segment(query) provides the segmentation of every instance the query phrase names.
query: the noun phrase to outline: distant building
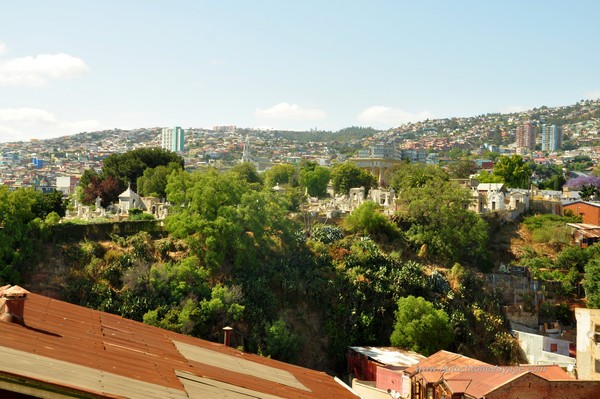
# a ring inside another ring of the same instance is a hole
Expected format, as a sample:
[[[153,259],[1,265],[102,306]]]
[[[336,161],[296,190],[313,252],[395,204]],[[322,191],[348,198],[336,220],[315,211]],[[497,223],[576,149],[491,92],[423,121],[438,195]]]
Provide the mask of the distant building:
[[[44,167],[45,165],[45,160],[34,157],[33,159],[32,157],[32,166],[33,164],[35,168],[40,169]]]
[[[225,125],[221,126],[213,126],[213,130],[217,132],[235,132],[236,130],[236,126],[234,125]]]
[[[252,162],[251,150],[250,139],[249,141],[249,136],[246,136],[246,139],[243,148],[243,152],[241,162]]]
[[[541,147],[542,151],[552,152],[560,149],[562,145],[562,135],[561,128],[556,125],[542,125],[541,143]]]
[[[577,379],[555,364],[543,364],[511,366],[497,366],[458,354],[442,350],[426,358],[415,353],[406,351],[395,353],[388,348],[369,348],[353,347],[347,352],[348,370],[352,377],[352,389],[365,399],[401,398],[420,399],[464,399],[555,398],[565,397],[583,399],[600,397],[600,381]]]
[[[533,150],[535,147],[535,134],[536,128],[530,122],[525,124],[521,125],[516,128],[516,145],[517,149],[526,149]]]
[[[60,176],[56,178],[56,189],[61,192],[65,195],[70,195],[75,189],[80,180],[77,176]]]
[[[171,151],[176,152],[183,152],[184,150],[185,135],[184,130],[180,127],[175,127],[173,128],[163,128],[161,135],[161,148]]]
[[[398,154],[400,160],[407,160],[413,163],[426,163],[427,157],[427,151],[424,149],[399,149]]]

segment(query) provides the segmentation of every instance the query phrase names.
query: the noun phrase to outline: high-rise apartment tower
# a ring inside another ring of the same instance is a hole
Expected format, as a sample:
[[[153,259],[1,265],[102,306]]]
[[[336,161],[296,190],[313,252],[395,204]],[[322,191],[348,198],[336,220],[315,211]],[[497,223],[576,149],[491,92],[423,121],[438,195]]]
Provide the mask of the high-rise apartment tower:
[[[552,152],[560,149],[562,145],[562,132],[560,127],[556,125],[542,125],[541,143],[541,147],[542,151]]]
[[[536,128],[530,122],[525,124],[521,125],[516,128],[516,148],[523,148],[531,150],[535,148],[535,136]]]
[[[173,128],[163,128],[161,135],[161,147],[166,150],[177,152],[184,152],[184,147],[185,135],[184,130],[180,127],[175,127]]]

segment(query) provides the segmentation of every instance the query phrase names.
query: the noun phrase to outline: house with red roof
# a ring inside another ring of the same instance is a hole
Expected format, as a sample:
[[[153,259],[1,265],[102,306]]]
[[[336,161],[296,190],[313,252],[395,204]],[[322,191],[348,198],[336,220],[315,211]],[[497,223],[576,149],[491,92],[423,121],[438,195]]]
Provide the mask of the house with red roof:
[[[442,350],[404,371],[411,378],[412,384],[411,398],[416,399],[505,399],[518,398],[522,399],[553,398],[576,398],[585,399],[600,398],[600,382],[579,380],[566,372],[558,365],[538,365],[496,366],[460,355]]]
[[[388,367],[384,370],[389,373],[396,372],[395,379],[383,374],[381,379],[378,373],[370,373],[366,378],[375,379],[368,390],[363,388],[369,385],[362,381],[354,386],[364,399],[384,398],[386,394],[394,398],[425,399],[526,399],[557,398],[600,399],[600,381],[579,380],[556,365],[537,365],[497,366],[458,354],[442,350],[426,358],[418,359],[411,353],[409,367]],[[369,356],[373,360],[377,359],[385,364],[388,353],[394,352],[389,347],[378,351],[368,347],[358,352]],[[356,368],[356,359],[352,358],[353,362],[348,363]]]

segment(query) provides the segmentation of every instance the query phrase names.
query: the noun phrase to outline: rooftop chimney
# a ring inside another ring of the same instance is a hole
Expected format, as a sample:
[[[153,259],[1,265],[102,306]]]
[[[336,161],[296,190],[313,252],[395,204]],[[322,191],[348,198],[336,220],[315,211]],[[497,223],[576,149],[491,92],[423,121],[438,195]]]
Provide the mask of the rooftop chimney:
[[[9,285],[0,287],[0,321],[25,325],[24,316],[24,305],[27,298],[28,291],[19,286],[12,286]]]
[[[226,346],[230,346],[231,340],[231,333],[233,329],[232,327],[227,326],[223,328],[224,334],[224,345]]]

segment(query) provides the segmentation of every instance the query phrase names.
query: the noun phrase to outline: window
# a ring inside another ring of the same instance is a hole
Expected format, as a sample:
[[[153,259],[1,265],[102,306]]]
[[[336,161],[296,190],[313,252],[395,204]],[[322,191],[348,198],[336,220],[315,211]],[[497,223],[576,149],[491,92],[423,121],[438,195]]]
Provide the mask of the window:
[[[555,343],[553,344],[551,344],[550,347],[550,351],[553,352],[557,352],[558,348],[557,349],[557,344]]]

